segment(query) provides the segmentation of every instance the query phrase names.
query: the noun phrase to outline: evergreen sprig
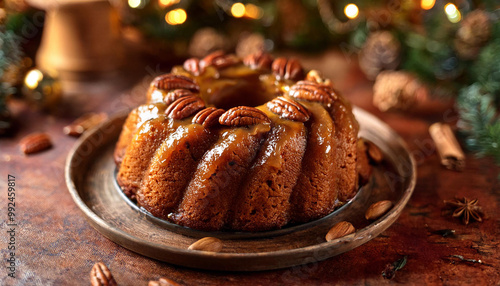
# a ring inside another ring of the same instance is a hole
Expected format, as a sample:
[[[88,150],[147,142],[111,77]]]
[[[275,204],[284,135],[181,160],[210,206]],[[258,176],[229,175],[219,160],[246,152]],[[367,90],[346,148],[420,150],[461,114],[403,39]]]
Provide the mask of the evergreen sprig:
[[[22,52],[19,45],[19,41],[18,37],[14,32],[9,30],[5,30],[4,27],[0,27],[0,110],[5,109],[5,102],[8,95],[13,93],[13,88],[9,82],[4,80],[4,75],[8,69],[15,65],[19,65],[21,61],[22,57]]]
[[[500,120],[497,114],[497,108],[495,102],[495,96],[487,92],[479,83],[475,83],[470,86],[462,89],[461,90],[457,99],[457,105],[460,117],[458,125],[463,134],[465,135],[467,147],[473,151],[477,152],[478,156],[493,156],[500,165]]]

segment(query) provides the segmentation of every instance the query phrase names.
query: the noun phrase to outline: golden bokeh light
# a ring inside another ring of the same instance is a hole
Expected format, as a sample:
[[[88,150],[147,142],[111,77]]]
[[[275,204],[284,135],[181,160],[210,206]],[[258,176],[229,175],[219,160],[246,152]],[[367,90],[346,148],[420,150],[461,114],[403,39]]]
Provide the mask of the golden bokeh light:
[[[142,0],[128,0],[128,5],[132,8],[139,8],[141,7],[143,3],[142,4]]]
[[[179,3],[181,1],[179,0],[158,0],[158,3],[161,7],[166,8]]]
[[[231,13],[234,17],[239,18],[243,17],[245,15],[246,11],[245,5],[241,3],[237,2],[239,3],[234,3],[231,8]]]
[[[422,9],[427,10],[429,10],[433,8],[435,4],[435,0],[421,0],[421,5]]]
[[[175,9],[168,12],[165,16],[165,20],[168,24],[173,25],[179,25],[184,23],[187,19],[187,14],[184,9],[182,9],[178,8],[180,9]]]
[[[43,78],[43,75],[41,71],[36,69],[33,69],[26,75],[25,80],[25,85],[30,88],[33,89],[37,88],[39,83]]]
[[[453,23],[458,23],[461,19],[462,17],[460,12],[456,6],[452,3],[447,3],[449,4],[446,4],[444,9],[449,21]]]
[[[354,19],[359,15],[359,11],[358,7],[354,4],[351,3],[351,4],[346,5],[344,11],[345,15],[350,19]]]
[[[245,7],[245,16],[249,18],[255,19],[259,19],[262,18],[263,14],[263,9],[253,4],[246,4]]]

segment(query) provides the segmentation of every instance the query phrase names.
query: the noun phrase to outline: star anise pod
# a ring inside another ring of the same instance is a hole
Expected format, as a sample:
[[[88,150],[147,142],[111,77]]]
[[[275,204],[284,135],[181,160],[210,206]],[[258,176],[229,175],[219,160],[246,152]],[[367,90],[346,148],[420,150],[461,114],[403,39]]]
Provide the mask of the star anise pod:
[[[470,200],[464,197],[463,199],[456,198],[453,200],[445,200],[444,203],[449,207],[454,209],[452,216],[458,218],[462,217],[462,222],[467,226],[471,218],[479,222],[482,222],[482,217],[483,215],[481,207],[477,205],[478,201],[477,199]]]

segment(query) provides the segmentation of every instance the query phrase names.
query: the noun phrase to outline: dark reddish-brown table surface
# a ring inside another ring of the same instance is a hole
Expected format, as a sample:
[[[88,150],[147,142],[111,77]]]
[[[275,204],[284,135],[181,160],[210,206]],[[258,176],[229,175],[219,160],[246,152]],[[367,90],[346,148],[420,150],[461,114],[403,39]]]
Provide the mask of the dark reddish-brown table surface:
[[[69,194],[64,180],[64,167],[67,154],[77,139],[63,135],[62,128],[84,112],[97,111],[110,114],[134,107],[144,101],[144,91],[153,73],[169,71],[170,65],[143,64],[152,60],[143,58],[130,61],[114,74],[91,80],[65,82],[65,96],[54,114],[42,112],[28,106],[21,100],[13,100],[9,105],[17,119],[18,131],[9,138],[0,138],[0,176],[2,231],[0,236],[2,259],[0,285],[89,285],[89,272],[95,262],[102,261],[110,268],[119,285],[147,285],[148,281],[166,277],[185,285],[380,285],[400,283],[415,285],[500,285],[500,221],[499,217],[500,197],[499,169],[491,159],[479,159],[467,153],[465,170],[461,172],[448,171],[440,165],[439,158],[428,132],[429,125],[438,121],[454,121],[453,114],[448,111],[429,112],[424,110],[406,113],[380,113],[371,103],[372,85],[358,69],[355,59],[350,59],[335,51],[328,51],[317,55],[299,55],[306,68],[316,68],[332,79],[338,89],[354,104],[371,112],[383,120],[404,138],[418,165],[418,179],[413,195],[400,217],[390,228],[369,242],[353,250],[321,262],[279,270],[242,273],[206,271],[176,266],[144,257],[128,250],[107,239],[89,225]],[[7,179],[9,174],[16,177],[16,278],[7,277],[8,238],[7,229]],[[443,214],[445,200],[457,197],[477,198],[487,217],[483,223],[473,222],[466,226],[457,219]],[[38,131],[49,132],[54,144],[53,149],[26,157],[19,149],[18,142],[24,135]],[[407,255],[407,263],[391,281],[381,275],[386,265]],[[444,237],[434,232],[445,229],[455,229],[454,236]],[[465,259],[481,260],[482,263],[460,262],[458,258],[450,259],[454,255],[460,255]]]

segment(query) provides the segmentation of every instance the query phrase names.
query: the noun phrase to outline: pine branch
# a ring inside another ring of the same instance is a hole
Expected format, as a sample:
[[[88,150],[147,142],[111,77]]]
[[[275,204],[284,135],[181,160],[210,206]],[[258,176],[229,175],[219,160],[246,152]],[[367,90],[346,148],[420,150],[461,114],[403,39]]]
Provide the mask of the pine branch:
[[[466,143],[468,148],[476,152],[480,156],[493,156],[500,165],[500,120],[496,112],[496,107],[494,103],[494,96],[484,91],[478,83],[476,83],[468,87],[462,89],[457,100],[457,105],[460,116],[460,120],[458,125],[462,132],[466,137]]]

